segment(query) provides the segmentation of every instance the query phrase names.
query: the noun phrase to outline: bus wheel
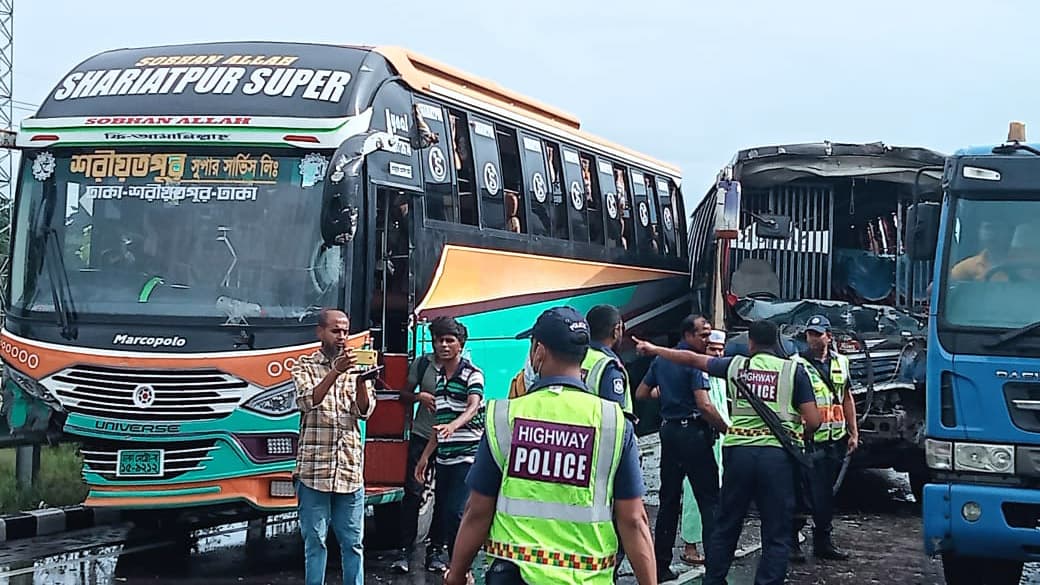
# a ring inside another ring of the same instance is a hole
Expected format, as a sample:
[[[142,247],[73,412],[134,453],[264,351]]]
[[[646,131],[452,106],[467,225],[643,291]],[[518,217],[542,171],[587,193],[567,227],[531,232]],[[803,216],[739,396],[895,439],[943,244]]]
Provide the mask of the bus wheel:
[[[1020,561],[1000,560],[957,555],[952,553],[945,553],[942,557],[944,576],[947,585],[1016,585],[1020,582],[1024,564]]]
[[[400,535],[403,518],[401,501],[382,504],[373,506],[373,513],[370,518],[366,518],[365,535],[365,548],[373,550],[389,550],[401,548]]]

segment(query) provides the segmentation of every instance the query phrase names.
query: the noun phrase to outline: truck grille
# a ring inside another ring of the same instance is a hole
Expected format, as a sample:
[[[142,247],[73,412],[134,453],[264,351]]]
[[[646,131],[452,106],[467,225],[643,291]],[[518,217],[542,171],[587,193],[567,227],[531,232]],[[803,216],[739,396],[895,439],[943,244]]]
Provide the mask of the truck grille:
[[[207,455],[216,445],[216,439],[173,442],[142,442],[89,440],[83,443],[80,450],[85,466],[85,471],[96,473],[111,481],[149,481],[173,479],[189,471],[200,471],[205,469],[205,462],[213,458]],[[164,471],[161,476],[149,477],[118,477],[116,472],[118,451],[132,449],[163,449]]]
[[[214,369],[182,370],[149,370],[116,368],[95,366],[75,366],[51,375],[40,382],[49,389],[68,412],[111,419],[141,421],[178,421],[218,419],[228,415],[238,406],[249,383]]]
[[[878,384],[892,381],[897,377],[901,350],[878,350],[871,352],[870,362],[873,368],[874,383]],[[860,353],[849,355],[851,375],[856,386],[865,386],[867,381],[867,367],[865,354]]]
[[[1032,432],[1040,432],[1040,384],[1030,383],[1011,382],[1004,385],[1004,394],[1011,419],[1014,425],[1025,431]]]

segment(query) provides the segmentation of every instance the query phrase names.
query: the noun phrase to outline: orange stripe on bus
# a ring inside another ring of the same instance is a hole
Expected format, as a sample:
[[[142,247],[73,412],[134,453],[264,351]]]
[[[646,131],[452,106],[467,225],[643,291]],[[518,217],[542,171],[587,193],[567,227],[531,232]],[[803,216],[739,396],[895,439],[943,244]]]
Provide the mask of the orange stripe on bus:
[[[82,364],[129,368],[183,369],[198,368],[215,368],[262,387],[268,387],[289,380],[289,371],[299,357],[315,352],[320,347],[317,343],[280,352],[258,352],[257,356],[244,352],[229,353],[230,357],[222,357],[220,352],[201,354],[175,354],[160,355],[152,352],[136,354],[132,351],[111,351],[80,347],[63,348],[15,336],[6,331],[0,331],[0,352],[4,361],[16,369],[37,380],[68,367]],[[370,338],[369,332],[365,331],[351,336],[347,344],[358,349]]]
[[[427,294],[416,309],[417,314],[427,310],[554,291],[567,291],[651,281],[684,275],[678,272],[554,257],[448,245],[444,247],[434,279]]]

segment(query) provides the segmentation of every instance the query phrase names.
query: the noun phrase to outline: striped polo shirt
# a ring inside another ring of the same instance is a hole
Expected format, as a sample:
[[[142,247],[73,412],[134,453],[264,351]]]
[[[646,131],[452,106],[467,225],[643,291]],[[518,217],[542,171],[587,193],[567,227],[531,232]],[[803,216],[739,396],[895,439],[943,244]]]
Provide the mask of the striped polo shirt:
[[[448,380],[444,374],[444,370],[440,369],[435,393],[436,403],[436,421],[438,425],[449,424],[464,412],[470,395],[475,395],[481,398],[481,408],[472,419],[448,438],[439,440],[436,455],[438,464],[447,465],[462,463],[472,463],[484,431],[485,423],[485,408],[483,403],[484,379],[482,370],[463,357],[454,375]]]

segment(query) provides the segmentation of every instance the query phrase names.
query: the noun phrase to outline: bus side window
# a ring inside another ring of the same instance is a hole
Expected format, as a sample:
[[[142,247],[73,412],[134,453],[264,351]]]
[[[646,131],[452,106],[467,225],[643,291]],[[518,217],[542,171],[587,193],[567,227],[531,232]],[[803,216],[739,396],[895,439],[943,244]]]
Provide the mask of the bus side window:
[[[656,182],[661,211],[660,223],[664,247],[663,253],[674,256],[678,255],[676,222],[675,219],[674,196],[670,187],[670,182],[664,178],[657,178]]]
[[[605,245],[609,248],[623,248],[623,235],[624,231],[621,204],[616,185],[612,166],[610,162],[599,159],[596,165],[597,174],[593,175],[598,178],[599,189],[602,193],[602,206],[605,225]]]
[[[559,147],[554,143],[545,142],[546,156],[549,171],[551,196],[550,203],[550,215],[552,222],[552,237],[563,239],[569,239],[568,218],[568,207],[564,199],[562,183],[563,175]]]
[[[502,175],[504,183],[503,201],[505,208],[505,226],[507,230],[516,233],[521,233],[525,231],[523,196],[523,172],[521,166],[521,158],[516,130],[496,124],[498,151],[502,166]]]
[[[594,170],[594,161],[590,155],[581,155],[581,166],[582,178],[586,196],[586,206],[590,238],[590,242],[601,245],[605,245],[604,229],[603,198],[598,175]]]
[[[615,188],[618,195],[618,202],[621,208],[622,228],[622,238],[621,242],[623,247],[629,250],[637,250],[637,244],[635,230],[634,203],[632,197],[626,172],[624,168],[619,166],[614,166],[614,174]]]
[[[650,227],[651,219],[650,207],[643,173],[635,169],[630,169],[630,174],[632,190],[633,214],[633,221],[637,247],[640,252],[653,252]]]
[[[674,212],[673,217],[675,225],[677,255],[684,258],[688,256],[688,252],[687,248],[689,235],[686,223],[687,219],[683,197],[681,189],[675,187],[673,182],[671,186],[671,195],[672,205]]]
[[[457,179],[459,219],[462,223],[475,226],[479,225],[478,218],[476,193],[477,189],[474,173],[474,167],[466,114],[460,111],[451,109],[449,113],[455,166]]]
[[[561,151],[563,160],[564,182],[564,204],[566,208],[571,232],[571,239],[576,242],[589,243],[589,230],[586,209],[586,200],[588,196],[588,192],[584,186],[580,158],[577,151],[567,146],[562,146]]]
[[[644,176],[644,182],[648,196],[650,220],[649,235],[652,249],[657,253],[668,254],[662,242],[663,238],[661,233],[659,197],[656,191],[654,178],[648,174]]]
[[[523,174],[526,179],[527,190],[526,195],[523,199],[529,204],[527,219],[528,232],[532,235],[539,236],[550,236],[552,232],[552,207],[549,198],[550,184],[548,178],[545,157],[545,148],[540,139],[527,133],[521,132],[520,136],[522,151]]]
[[[416,110],[431,131],[439,137],[439,141],[421,152],[421,156],[424,181],[426,215],[428,219],[457,222],[458,218],[458,210],[455,204],[453,184],[452,180],[454,164],[450,163],[453,150],[445,122],[443,110],[440,106],[420,101],[416,101]]]
[[[487,228],[505,230],[506,224],[503,202],[503,193],[504,185],[494,124],[489,120],[471,115],[470,124],[474,158],[480,197],[480,216],[482,225]]]

